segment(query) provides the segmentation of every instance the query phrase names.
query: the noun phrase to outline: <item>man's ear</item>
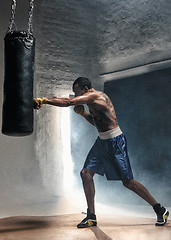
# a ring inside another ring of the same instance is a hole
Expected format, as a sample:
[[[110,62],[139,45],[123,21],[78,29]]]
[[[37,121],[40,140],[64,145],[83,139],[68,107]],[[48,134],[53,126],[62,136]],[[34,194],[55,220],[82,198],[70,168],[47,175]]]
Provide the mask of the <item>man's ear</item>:
[[[88,91],[88,87],[86,86],[84,87],[86,91]]]

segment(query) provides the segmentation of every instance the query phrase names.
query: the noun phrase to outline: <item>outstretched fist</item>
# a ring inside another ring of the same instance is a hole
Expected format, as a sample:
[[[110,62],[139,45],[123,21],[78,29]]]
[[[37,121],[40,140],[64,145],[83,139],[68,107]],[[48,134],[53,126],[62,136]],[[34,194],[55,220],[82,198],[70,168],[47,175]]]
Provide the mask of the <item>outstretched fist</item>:
[[[35,98],[33,101],[33,108],[39,110],[44,103],[45,105],[48,101],[48,99],[43,97],[41,98]]]

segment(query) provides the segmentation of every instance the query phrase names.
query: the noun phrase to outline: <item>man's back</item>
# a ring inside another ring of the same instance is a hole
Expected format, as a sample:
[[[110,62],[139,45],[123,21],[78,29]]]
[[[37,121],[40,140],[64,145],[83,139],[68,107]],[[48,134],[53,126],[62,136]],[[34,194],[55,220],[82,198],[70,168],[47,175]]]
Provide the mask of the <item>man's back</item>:
[[[89,95],[94,94],[95,96],[93,101],[87,104],[87,105],[89,108],[90,113],[93,119],[95,125],[98,131],[101,132],[107,131],[117,127],[118,125],[118,124],[114,107],[109,97],[104,93],[96,90],[92,88],[93,89],[90,89],[88,93],[85,94]]]

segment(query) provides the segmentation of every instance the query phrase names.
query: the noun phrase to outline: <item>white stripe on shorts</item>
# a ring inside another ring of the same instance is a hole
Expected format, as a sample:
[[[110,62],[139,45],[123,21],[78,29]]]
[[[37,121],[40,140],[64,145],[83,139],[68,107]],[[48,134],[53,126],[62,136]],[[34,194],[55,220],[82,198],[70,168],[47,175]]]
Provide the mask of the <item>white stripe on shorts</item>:
[[[119,126],[115,128],[104,132],[99,132],[99,135],[100,139],[105,139],[103,140],[108,139],[115,137],[116,137],[122,134],[122,132],[120,128],[119,127]]]

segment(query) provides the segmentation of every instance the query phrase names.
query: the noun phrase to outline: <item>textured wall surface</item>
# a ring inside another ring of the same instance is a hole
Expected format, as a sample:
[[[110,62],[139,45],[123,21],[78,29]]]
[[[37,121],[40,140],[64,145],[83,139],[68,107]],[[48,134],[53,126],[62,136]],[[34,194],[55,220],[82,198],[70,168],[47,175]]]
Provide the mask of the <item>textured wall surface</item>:
[[[41,180],[39,168],[39,162],[35,160],[34,141],[34,135],[29,136],[25,137],[10,137],[0,134],[0,185],[1,197],[0,202],[1,214],[8,215],[7,209],[10,209],[12,215],[12,210],[17,211],[17,206],[18,206],[27,202],[28,204],[39,201],[40,197],[35,194],[42,188]],[[1,1],[0,16],[0,57],[0,94],[1,102],[0,121],[2,118],[2,110],[3,94],[4,72],[4,42],[3,40],[7,30],[11,12],[11,0]],[[28,10],[28,2],[20,1],[17,1],[16,22],[17,28],[27,30]],[[12,209],[10,208],[12,205]]]
[[[163,51],[165,51],[165,55],[163,57],[171,58],[169,51],[171,47],[170,39],[171,37],[171,19],[170,15],[171,3],[169,0],[135,0],[131,1],[127,0],[98,0],[98,7],[97,21],[98,29],[98,49],[99,57],[98,59],[102,68],[102,72],[116,71],[128,67],[133,67],[142,59],[141,65],[145,64],[151,57],[151,61],[159,61]],[[131,66],[129,63],[131,57]]]
[[[39,93],[41,93],[40,86],[51,94],[65,90],[72,91],[72,81],[81,76],[86,76],[95,81],[97,80],[96,61],[96,0],[79,1],[75,0],[70,1],[64,0],[54,1],[56,0],[44,1],[42,0],[37,3],[37,7],[35,13],[36,22],[35,27],[35,33],[37,37],[37,70],[39,86]]]
[[[72,0],[72,2],[68,2],[67,0],[55,1],[54,0],[46,1],[43,0],[36,3],[35,14],[36,24],[34,25],[35,33],[37,40],[36,68],[35,81],[35,96],[58,97],[69,97],[69,94],[72,93],[72,83],[78,76],[86,76],[91,78],[93,82],[97,82],[96,44],[96,18],[95,14],[96,8],[96,1],[83,1]],[[61,121],[67,121],[67,119],[61,119],[61,109],[58,108],[46,106],[36,113],[35,114],[36,121],[35,124],[35,131],[36,153],[40,163],[40,170],[42,174],[43,183],[46,189],[54,194],[59,195],[61,194],[63,170],[63,159],[62,154],[63,148],[61,138]]]

